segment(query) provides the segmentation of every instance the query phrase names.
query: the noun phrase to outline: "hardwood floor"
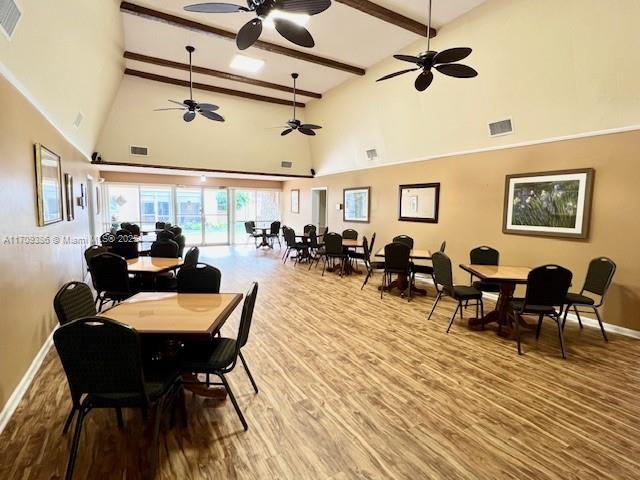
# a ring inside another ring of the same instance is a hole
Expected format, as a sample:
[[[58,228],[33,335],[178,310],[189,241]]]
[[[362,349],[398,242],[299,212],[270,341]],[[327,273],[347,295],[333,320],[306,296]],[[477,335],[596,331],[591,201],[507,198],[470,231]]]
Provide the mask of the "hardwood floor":
[[[278,253],[240,249],[229,257],[226,249],[203,249],[201,258],[223,270],[222,291],[244,292],[252,279],[260,282],[252,332],[244,353],[261,391],[256,396],[241,367],[228,376],[251,428],[244,433],[231,405],[188,396],[189,428],[163,429],[158,478],[167,479],[505,479],[637,479],[640,468],[640,341],[612,334],[605,345],[598,330],[567,326],[568,361],[562,361],[553,323],[546,323],[538,343],[531,334],[524,339],[525,356],[518,356],[513,342],[497,337],[493,329],[473,333],[458,319],[447,336],[445,331],[453,302],[444,300],[431,321],[426,320],[434,294],[408,301],[387,293],[381,301],[376,287],[382,278],[378,273],[361,292],[362,275],[344,278],[288,263],[283,266]],[[42,479],[63,477],[71,435],[60,435],[70,404],[66,381],[53,349],[0,439],[0,479]],[[139,412],[127,411],[125,430],[119,431],[112,411],[90,412],[82,438],[74,479],[141,478],[146,470],[147,436]],[[240,308],[222,331],[235,337]]]

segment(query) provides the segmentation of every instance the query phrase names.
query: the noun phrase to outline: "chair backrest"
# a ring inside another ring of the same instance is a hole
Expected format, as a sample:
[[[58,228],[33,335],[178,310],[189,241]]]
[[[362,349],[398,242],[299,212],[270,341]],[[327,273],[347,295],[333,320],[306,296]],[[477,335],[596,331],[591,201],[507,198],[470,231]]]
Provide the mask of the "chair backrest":
[[[131,259],[139,257],[138,242],[132,238],[132,235],[129,231],[124,234],[119,233],[123,231],[118,231],[116,235],[115,242],[111,246],[111,251],[116,254],[127,259]]]
[[[179,257],[183,257],[184,251],[186,244],[186,239],[184,235],[180,234],[175,237],[173,241],[175,241],[178,245],[179,249],[178,251],[178,255]]]
[[[141,229],[139,225],[131,223],[129,223],[126,229],[127,230],[132,234],[135,236],[140,236],[141,234]]]
[[[453,277],[451,259],[443,252],[438,251],[432,254],[432,259],[435,281],[437,285],[441,285],[447,293],[451,293],[453,290]]]
[[[270,228],[270,234],[273,235],[278,235],[280,230],[281,222],[277,221],[275,221],[271,223]]]
[[[385,246],[385,270],[393,272],[408,272],[410,264],[410,256],[411,248],[405,243],[397,242],[393,242]]]
[[[439,251],[443,253],[445,252],[446,246],[446,241],[443,241],[441,244]]]
[[[100,242],[103,246],[108,247],[112,246],[115,240],[115,234],[110,231],[103,233],[100,237]]]
[[[482,246],[474,248],[470,252],[470,263],[476,265],[499,265],[499,253],[496,249],[486,246]]]
[[[91,258],[96,255],[103,253],[106,253],[110,251],[110,248],[103,245],[102,246],[98,245],[92,245],[85,250],[84,253],[85,260],[87,264],[87,266],[89,266]]]
[[[253,316],[254,309],[258,290],[258,283],[254,281],[245,296],[240,322],[238,337],[236,343],[236,351],[239,352],[240,348],[246,345],[248,338]]]
[[[309,247],[313,249],[317,249],[319,246],[318,242],[318,238],[315,230],[311,230],[309,233]]]
[[[375,231],[372,236],[370,245],[369,246],[369,250],[370,254],[374,254],[375,256],[375,249],[374,251],[375,245],[376,235]]]
[[[392,241],[396,243],[402,243],[408,246],[410,250],[414,248],[414,240],[412,237],[405,235],[400,235],[395,237],[394,237]]]
[[[165,222],[158,221],[156,222],[155,223],[155,229],[157,230],[161,230],[165,228]]]
[[[197,263],[194,265],[184,266],[178,271],[177,278],[177,291],[180,293],[220,293],[221,271],[215,267],[202,263]]]
[[[122,222],[120,225],[120,229],[125,231],[130,232],[129,227],[132,224],[129,222]]]
[[[304,235],[308,235],[312,230],[315,231],[316,231],[316,226],[312,224],[307,224],[306,226],[305,224],[303,231]]]
[[[254,232],[255,226],[255,222],[253,221],[246,221],[248,222],[244,222],[245,230],[246,233],[249,234],[253,234]]]
[[[366,236],[363,236],[362,245],[364,258],[367,265],[370,261],[370,250],[368,240]]]
[[[342,236],[334,232],[332,232],[325,235],[324,237],[325,251],[327,255],[336,255],[343,254],[343,241]]]
[[[599,257],[591,260],[588,269],[583,288],[583,290],[600,296],[604,298],[610,286],[617,267],[615,263],[610,259],[606,257]]]
[[[90,265],[90,270],[96,290],[100,292],[130,293],[130,288],[127,263],[124,257],[111,253],[104,253],[92,257]]]
[[[65,284],[58,292],[54,298],[53,304],[60,326],[83,317],[95,316],[97,312],[93,295],[89,286],[84,283],[73,281]]]
[[[157,241],[152,243],[150,250],[150,256],[153,257],[176,258],[179,256],[179,247],[178,243],[172,240],[165,240],[163,241]]]
[[[328,234],[329,230],[329,227],[328,226],[324,226],[326,227],[324,228],[322,233],[321,234],[323,237]]]
[[[157,241],[173,240],[176,236],[169,230],[164,230],[162,231],[157,233],[156,237]]]
[[[182,228],[178,226],[173,226],[167,229],[169,231],[175,235],[173,236],[177,236],[182,234]]]
[[[567,293],[572,281],[572,272],[565,268],[558,265],[549,264],[535,268],[529,272],[525,297],[525,306],[530,305],[561,307],[565,302]]]
[[[54,332],[53,339],[68,380],[74,405],[77,407],[83,394],[122,394],[139,396],[142,404],[149,403],[145,390],[139,337],[136,331],[130,327],[104,317],[93,316],[80,319],[63,325]]]
[[[343,240],[344,239],[353,240],[357,240],[358,238],[358,233],[356,230],[352,229],[345,229],[342,233]]]
[[[184,257],[183,268],[187,266],[194,265],[198,263],[199,257],[199,248],[195,246],[189,249]]]

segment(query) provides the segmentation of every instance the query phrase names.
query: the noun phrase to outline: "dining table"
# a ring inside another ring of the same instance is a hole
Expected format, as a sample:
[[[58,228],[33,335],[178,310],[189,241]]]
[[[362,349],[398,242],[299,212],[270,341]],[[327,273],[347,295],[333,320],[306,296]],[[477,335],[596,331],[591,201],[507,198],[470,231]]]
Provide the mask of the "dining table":
[[[139,257],[127,260],[128,268],[129,273],[144,274],[157,274],[166,272],[179,267],[183,264],[183,258],[177,258],[153,257],[145,256],[141,256]]]
[[[261,242],[260,244],[256,244],[256,249],[263,247],[267,247],[273,249],[273,245],[271,245],[268,241],[268,234],[271,230],[271,228],[269,227],[254,227],[254,231],[261,231],[260,238],[261,236]]]
[[[514,291],[518,285],[526,285],[531,268],[526,266],[488,265],[460,264],[460,268],[483,281],[498,285],[500,290],[498,299],[494,310],[489,312],[482,318],[473,318],[469,320],[469,327],[475,330],[483,328],[484,325],[496,322],[498,325],[498,335],[509,338],[513,336],[513,328],[510,320],[511,316],[511,311],[510,302],[513,298]],[[526,323],[519,315],[517,321],[526,329],[531,329],[535,327]]]
[[[385,287],[385,291],[389,291],[396,288],[403,292],[407,290],[410,279],[403,275],[398,274],[395,280],[392,281],[389,285]],[[431,251],[427,249],[420,249],[412,248],[410,251],[410,260],[414,261],[417,260],[431,260]],[[412,287],[412,291],[422,296],[426,296],[428,293],[426,289],[420,288],[413,284]],[[376,257],[383,258],[385,257],[385,250],[383,246],[375,255]]]

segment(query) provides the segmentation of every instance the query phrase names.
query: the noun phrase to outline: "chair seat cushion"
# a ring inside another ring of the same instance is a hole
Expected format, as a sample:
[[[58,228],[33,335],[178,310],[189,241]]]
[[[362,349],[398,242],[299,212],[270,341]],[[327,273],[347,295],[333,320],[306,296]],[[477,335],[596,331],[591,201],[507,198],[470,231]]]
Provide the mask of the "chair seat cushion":
[[[465,286],[459,285],[453,287],[454,291],[454,297],[461,299],[474,299],[482,297],[482,292],[470,286]]]
[[[370,264],[372,269],[384,269],[385,267],[385,263],[380,261],[371,261]]]
[[[525,299],[514,298],[516,299],[511,300],[510,303],[511,308],[518,312],[522,313],[547,314],[555,314],[556,312],[555,308],[551,306],[533,305],[526,305],[526,308],[524,308]]]
[[[429,265],[412,264],[411,266],[411,270],[415,273],[426,274],[430,275],[433,274],[433,266]]]
[[[574,293],[568,293],[566,297],[566,304],[591,305],[595,305],[595,299],[580,294]]]
[[[217,337],[204,344],[187,346],[180,361],[180,367],[181,371],[199,373],[215,372],[223,369],[231,364],[235,359],[236,340],[228,338],[219,338]]]
[[[501,288],[499,284],[483,281],[475,281],[472,286],[478,290],[485,292],[500,292]]]
[[[360,259],[364,260],[365,258],[365,254],[362,252],[354,252],[350,251],[349,253],[349,257],[355,259]]]

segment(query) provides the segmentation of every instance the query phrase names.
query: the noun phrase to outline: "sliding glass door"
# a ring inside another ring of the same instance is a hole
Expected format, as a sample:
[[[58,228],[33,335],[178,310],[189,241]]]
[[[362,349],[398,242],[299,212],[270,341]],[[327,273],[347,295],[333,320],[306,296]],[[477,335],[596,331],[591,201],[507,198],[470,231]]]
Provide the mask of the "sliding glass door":
[[[175,192],[176,212],[176,224],[182,228],[182,234],[185,236],[186,244],[193,245],[200,245],[203,243],[202,198],[202,188],[177,187]]]
[[[228,191],[225,189],[211,189],[205,188],[203,192],[204,204],[204,243],[211,245],[223,245],[229,243],[229,222]]]

